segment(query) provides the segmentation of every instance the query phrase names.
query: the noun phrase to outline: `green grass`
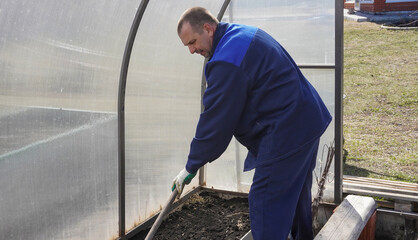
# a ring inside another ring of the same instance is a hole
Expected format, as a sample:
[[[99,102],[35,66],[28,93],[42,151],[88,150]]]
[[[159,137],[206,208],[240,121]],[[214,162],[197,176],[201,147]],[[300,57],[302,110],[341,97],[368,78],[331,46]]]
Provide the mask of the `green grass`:
[[[381,29],[379,25],[367,22],[361,23],[349,21],[345,21],[344,26],[344,92],[346,96],[344,100],[344,149],[345,153],[344,174],[358,176],[413,182],[418,183],[418,110],[418,31],[397,31]]]

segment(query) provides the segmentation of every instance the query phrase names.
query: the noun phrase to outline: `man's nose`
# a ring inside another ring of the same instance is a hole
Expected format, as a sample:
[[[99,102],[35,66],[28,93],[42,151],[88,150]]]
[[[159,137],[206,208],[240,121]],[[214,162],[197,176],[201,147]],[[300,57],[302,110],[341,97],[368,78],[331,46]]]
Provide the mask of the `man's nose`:
[[[196,52],[196,48],[192,46],[189,46],[189,50],[191,54],[194,54]]]

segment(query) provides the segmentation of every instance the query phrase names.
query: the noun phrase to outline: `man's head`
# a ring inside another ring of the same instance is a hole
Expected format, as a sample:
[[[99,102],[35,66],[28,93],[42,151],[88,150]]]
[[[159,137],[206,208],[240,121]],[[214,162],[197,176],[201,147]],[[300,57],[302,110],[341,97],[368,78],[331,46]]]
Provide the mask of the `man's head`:
[[[209,57],[213,55],[212,51],[213,37],[219,22],[209,11],[204,8],[198,7],[194,7],[185,11],[180,18],[178,24],[177,31],[180,38],[184,45],[188,47],[191,54],[198,53],[205,57]]]

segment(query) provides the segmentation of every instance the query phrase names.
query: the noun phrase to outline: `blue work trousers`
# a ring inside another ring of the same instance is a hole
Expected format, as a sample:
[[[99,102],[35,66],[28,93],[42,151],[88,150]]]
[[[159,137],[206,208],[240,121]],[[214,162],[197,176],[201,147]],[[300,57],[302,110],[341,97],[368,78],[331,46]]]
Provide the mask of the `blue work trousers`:
[[[319,139],[291,156],[268,165],[257,167],[255,170],[253,181],[249,195],[249,202],[250,218],[252,235],[255,240],[286,240],[291,231],[293,239],[313,239],[311,206],[312,202],[311,194],[312,180],[312,172],[315,166],[319,143]]]

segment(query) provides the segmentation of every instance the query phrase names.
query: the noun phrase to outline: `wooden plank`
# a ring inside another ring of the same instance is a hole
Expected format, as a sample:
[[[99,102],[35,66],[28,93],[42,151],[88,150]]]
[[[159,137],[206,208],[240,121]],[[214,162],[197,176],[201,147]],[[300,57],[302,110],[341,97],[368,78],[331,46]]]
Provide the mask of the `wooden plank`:
[[[358,240],[370,240],[375,239],[376,225],[377,211],[374,211],[374,212],[367,223],[362,232],[360,235]]]
[[[368,190],[345,188],[344,191],[344,193],[353,194],[358,194],[370,196],[382,197],[392,199],[406,200],[407,201],[417,202],[417,198],[413,196],[402,194],[391,193],[378,191],[374,191]]]
[[[383,197],[396,200],[403,200],[415,202],[418,202],[418,184],[412,183],[391,181],[389,180],[375,179],[362,177],[350,176],[344,176],[343,183],[343,192],[345,193],[362,194],[370,196],[374,196]]]
[[[418,184],[416,185],[410,184],[406,184],[402,185],[397,183],[390,183],[378,181],[363,181],[348,179],[344,179],[344,182],[348,183],[359,184],[363,184],[371,186],[381,186],[395,188],[403,189],[407,190],[411,190],[415,191],[418,190]]]
[[[361,186],[364,188],[385,188],[389,190],[395,190],[399,192],[410,192],[414,194],[416,194],[418,190],[418,189],[412,188],[403,187],[397,186],[393,186],[378,184],[373,184],[361,182],[350,182],[346,181],[342,184],[345,185],[356,185]]]
[[[343,188],[353,188],[367,190],[382,191],[380,192],[395,193],[400,194],[409,195],[412,197],[414,197],[414,195],[417,199],[418,201],[418,188],[416,191],[407,189],[403,189],[390,187],[378,185],[374,185],[370,186],[371,185],[366,185],[359,183],[350,183],[344,182],[343,184]]]
[[[356,182],[344,182],[343,185],[348,186],[356,186],[356,187],[365,189],[368,188],[374,188],[383,189],[387,191],[393,191],[409,193],[412,195],[417,195],[418,197],[418,189],[401,188],[397,187],[390,186],[377,184],[371,184]]]
[[[380,179],[369,178],[363,177],[352,176],[344,175],[344,181],[357,182],[363,182],[367,184],[376,184],[397,187],[403,188],[407,189],[418,190],[418,184],[414,183],[404,182],[395,181]]]
[[[375,202],[372,197],[365,197],[353,195],[349,195],[344,199],[342,203],[338,206],[333,214],[315,238],[315,240],[332,240],[336,239],[343,240],[357,240],[359,237],[364,227],[374,212],[376,207]]]
[[[395,181],[390,182],[387,180],[383,181],[383,180],[364,179],[356,179],[348,178],[344,178],[345,181],[355,183],[364,183],[370,185],[378,185],[394,187],[398,187],[408,189],[414,189],[418,188],[418,184],[409,183],[405,183],[393,182]]]

